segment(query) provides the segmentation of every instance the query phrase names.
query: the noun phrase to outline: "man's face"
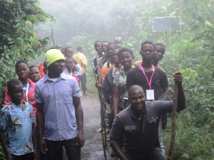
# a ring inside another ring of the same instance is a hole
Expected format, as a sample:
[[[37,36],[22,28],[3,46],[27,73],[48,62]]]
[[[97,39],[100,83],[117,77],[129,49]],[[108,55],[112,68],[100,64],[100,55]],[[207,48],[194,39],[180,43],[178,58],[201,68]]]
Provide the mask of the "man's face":
[[[159,60],[162,59],[163,55],[164,55],[165,49],[164,47],[160,45],[156,45],[155,48],[155,54]]]
[[[103,42],[102,47],[103,52],[107,52],[108,50],[109,42]]]
[[[71,58],[67,58],[65,62],[67,68],[71,71],[72,71],[72,70],[75,65],[75,63],[73,59]]]
[[[142,56],[144,61],[152,61],[154,52],[154,46],[152,44],[146,43],[148,44],[144,44],[142,47],[140,52]]]
[[[13,103],[18,104],[20,104],[21,101],[23,96],[23,87],[21,83],[19,85],[15,85],[13,89],[10,94],[10,95],[12,99]]]
[[[97,42],[95,45],[95,49],[98,53],[102,53],[102,43],[101,42]]]
[[[48,70],[51,71],[51,72],[57,74],[55,75],[59,75],[63,72],[65,65],[65,61],[64,60],[61,60],[57,61],[52,64],[48,67]]]
[[[116,54],[112,54],[114,55],[110,56],[110,60],[112,64],[118,65],[120,63],[119,56]]]
[[[30,70],[30,77],[33,82],[37,82],[40,78],[39,70],[38,67],[32,67]]]
[[[122,65],[126,68],[130,68],[132,64],[132,57],[131,53],[127,52],[129,51],[125,51],[121,53],[120,60]]]
[[[129,101],[130,101],[132,105],[131,105],[133,109],[137,112],[142,112],[144,108],[144,101],[145,97],[144,93],[142,89],[135,89],[135,91],[134,89],[130,95],[129,93]]]
[[[16,69],[16,72],[20,80],[25,80],[29,78],[29,66],[28,68],[27,64],[23,63],[22,63],[18,64],[18,65]]]

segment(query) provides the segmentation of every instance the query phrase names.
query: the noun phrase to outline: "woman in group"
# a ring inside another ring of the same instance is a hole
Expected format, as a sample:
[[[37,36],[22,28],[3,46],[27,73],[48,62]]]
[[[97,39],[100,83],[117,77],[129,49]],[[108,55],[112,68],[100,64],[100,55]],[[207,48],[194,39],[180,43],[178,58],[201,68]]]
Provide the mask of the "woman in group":
[[[126,76],[128,72],[132,69],[133,65],[132,66],[133,58],[133,51],[127,48],[121,48],[114,57],[118,57],[119,62],[118,63],[119,65],[112,67],[112,68],[108,74],[105,79],[105,84],[108,84],[103,86],[106,88],[109,88],[109,93],[111,96],[110,103],[113,116],[114,117],[122,108],[123,104],[122,103],[125,96],[126,98]]]

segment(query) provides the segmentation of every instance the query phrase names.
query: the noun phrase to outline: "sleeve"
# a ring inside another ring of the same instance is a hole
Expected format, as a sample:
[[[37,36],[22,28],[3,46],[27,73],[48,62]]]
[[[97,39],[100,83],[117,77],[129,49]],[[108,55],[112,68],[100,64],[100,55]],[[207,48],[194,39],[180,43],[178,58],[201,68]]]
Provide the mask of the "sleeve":
[[[163,94],[167,91],[168,87],[168,81],[166,73],[161,70],[161,74],[162,74],[160,81],[160,83],[162,90],[162,94]]]
[[[39,87],[36,85],[35,94],[36,103],[39,104],[43,104],[44,102],[42,97],[41,94]]]
[[[134,84],[133,81],[134,83],[134,78],[133,73],[131,70],[130,72],[128,72],[127,76],[126,85],[128,90],[130,86]]]
[[[124,131],[123,125],[119,117],[117,115],[113,122],[112,127],[110,134],[110,140],[113,141],[114,141],[121,145],[122,144],[122,140]]]
[[[8,90],[6,84],[5,87],[3,89],[3,94],[2,92],[3,98],[2,102],[5,106],[6,105],[11,103],[11,98],[9,94],[8,95]]]
[[[79,85],[77,81],[76,80],[72,80],[73,85],[72,86],[72,96],[75,97],[81,97],[81,93]]]
[[[34,110],[34,107],[30,104],[28,104],[30,109],[30,116],[32,117],[30,117],[32,121],[32,123],[36,124],[36,114]]]
[[[159,113],[160,114],[164,114],[172,111],[173,107],[175,106],[173,102],[174,101],[166,101],[162,100],[164,101],[156,101],[155,104],[155,108],[157,108]]]
[[[10,123],[9,123],[11,119],[10,120],[10,116],[8,112],[3,109],[1,110],[0,111],[0,131],[1,133],[6,131],[9,126]]]

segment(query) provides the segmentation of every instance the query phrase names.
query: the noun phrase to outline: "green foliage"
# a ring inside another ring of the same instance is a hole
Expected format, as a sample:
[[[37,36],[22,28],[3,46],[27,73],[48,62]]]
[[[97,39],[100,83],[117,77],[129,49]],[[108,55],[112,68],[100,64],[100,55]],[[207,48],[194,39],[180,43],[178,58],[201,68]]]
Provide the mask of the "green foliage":
[[[0,0],[0,12],[1,10],[0,19],[0,66],[1,70],[0,75],[0,92],[5,81],[15,77],[15,70],[14,65],[16,61],[20,59],[24,59],[28,60],[33,58],[42,53],[43,48],[44,48],[46,43],[46,39],[40,40],[34,31],[34,25],[46,19],[47,15],[39,8],[37,0]],[[3,155],[0,151],[0,160],[3,160]]]
[[[214,125],[213,121],[214,117],[214,100],[213,102],[214,84],[213,80],[214,76],[213,65],[214,57],[214,50],[213,38],[214,34],[213,19],[213,9],[210,5],[214,1],[209,0],[205,1],[178,1],[170,5],[176,8],[176,15],[180,16],[184,22],[185,26],[179,36],[175,33],[167,37],[168,41],[169,53],[163,63],[164,68],[170,74],[178,68],[183,73],[184,79],[185,91],[187,99],[187,108],[185,112],[179,116],[177,127],[177,134],[175,158],[179,160],[213,160],[214,154],[214,138],[213,129]]]
[[[40,54],[47,40],[40,40],[34,31],[34,25],[40,22],[46,20],[47,16],[38,6],[38,2],[35,0],[22,0],[18,1],[14,0],[0,0],[0,9],[2,14],[0,14],[0,31],[1,35],[0,36],[0,66],[1,70],[0,75],[0,83],[2,86],[2,83],[14,76],[14,66],[15,62],[19,59],[29,59],[34,57]]]

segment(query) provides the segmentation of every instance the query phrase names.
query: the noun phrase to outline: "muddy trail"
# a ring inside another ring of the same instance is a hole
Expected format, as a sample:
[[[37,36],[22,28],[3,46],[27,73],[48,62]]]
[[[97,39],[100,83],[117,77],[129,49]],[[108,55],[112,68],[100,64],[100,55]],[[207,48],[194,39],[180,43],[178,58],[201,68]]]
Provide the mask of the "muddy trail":
[[[85,144],[82,150],[82,160],[104,160],[102,144],[101,135],[99,131],[100,125],[100,105],[99,101],[97,97],[93,95],[82,96],[82,103],[84,114],[84,120],[85,128],[84,126],[85,132]]]

